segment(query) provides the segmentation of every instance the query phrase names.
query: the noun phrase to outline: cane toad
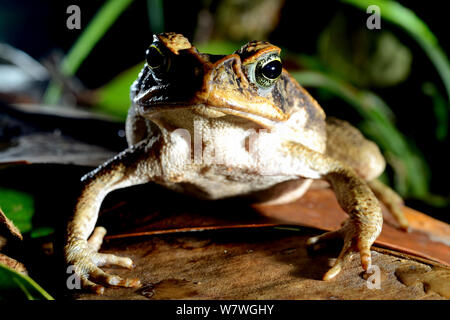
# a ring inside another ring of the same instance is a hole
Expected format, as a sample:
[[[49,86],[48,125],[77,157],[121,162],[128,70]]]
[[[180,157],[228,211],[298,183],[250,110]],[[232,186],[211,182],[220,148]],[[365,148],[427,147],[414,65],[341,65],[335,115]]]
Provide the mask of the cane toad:
[[[153,42],[146,52],[146,63],[131,89],[131,105],[126,123],[126,137],[130,147],[82,178],[83,188],[68,226],[64,257],[81,279],[82,286],[103,293],[104,285],[132,287],[139,286],[139,280],[122,278],[105,273],[99,266],[114,265],[131,268],[133,264],[131,259],[98,252],[106,230],[100,227],[94,230],[102,200],[111,191],[133,185],[154,182],[174,190],[209,199],[247,195],[261,202],[272,203],[283,203],[295,200],[305,192],[314,180],[326,180],[334,191],[341,207],[349,216],[341,229],[310,238],[308,245],[335,238],[344,238],[343,248],[333,267],[324,275],[323,280],[330,280],[339,273],[346,259],[356,252],[360,253],[362,268],[367,271],[371,265],[371,246],[381,232],[383,220],[378,197],[395,213],[401,225],[407,228],[407,222],[401,214],[402,199],[376,179],[385,169],[385,162],[377,146],[363,137],[359,131],[346,122],[338,119],[327,119],[319,104],[282,67],[279,48],[267,42],[252,41],[230,55],[213,55],[201,53],[182,35],[174,33],[164,33],[153,36]]]

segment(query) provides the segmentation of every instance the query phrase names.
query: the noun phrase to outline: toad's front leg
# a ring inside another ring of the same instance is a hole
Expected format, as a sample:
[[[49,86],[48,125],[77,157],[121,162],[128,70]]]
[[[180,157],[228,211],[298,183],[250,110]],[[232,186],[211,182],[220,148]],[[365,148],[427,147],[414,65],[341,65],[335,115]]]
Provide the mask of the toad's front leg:
[[[140,285],[139,280],[135,279],[124,279],[106,273],[98,267],[106,265],[116,265],[131,268],[133,264],[131,259],[107,254],[98,253],[106,230],[102,227],[94,229],[101,204],[105,196],[113,190],[151,181],[161,173],[161,167],[157,151],[162,138],[154,137],[151,139],[142,141],[126,150],[82,178],[83,187],[75,208],[73,216],[68,225],[64,251],[66,262],[74,267],[74,271],[80,278],[83,288],[89,289],[97,293],[102,293],[104,289],[103,285],[116,286],[135,287]]]
[[[382,228],[383,219],[380,205],[377,199],[367,184],[357,175],[353,169],[339,161],[327,156],[311,150],[302,145],[294,143],[288,143],[288,150],[294,161],[300,162],[299,167],[307,167],[317,174],[319,178],[327,180],[333,189],[339,203],[342,208],[350,217],[346,220],[341,229],[323,234],[319,236],[310,238],[307,244],[314,246],[320,241],[328,240],[338,238],[344,238],[344,243],[343,248],[334,265],[323,277],[324,280],[329,280],[333,278],[340,272],[345,261],[352,256],[355,251],[360,253],[362,267],[366,272],[371,266],[371,255],[370,248],[380,233]]]

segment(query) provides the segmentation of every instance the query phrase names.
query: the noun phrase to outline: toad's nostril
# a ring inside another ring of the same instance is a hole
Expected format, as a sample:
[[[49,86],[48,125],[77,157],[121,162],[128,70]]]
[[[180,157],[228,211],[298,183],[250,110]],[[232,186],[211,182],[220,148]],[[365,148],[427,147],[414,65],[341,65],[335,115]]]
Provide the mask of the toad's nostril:
[[[195,78],[196,76],[196,78],[202,75],[203,71],[202,68],[198,67],[194,67],[194,72],[193,70],[194,76]]]

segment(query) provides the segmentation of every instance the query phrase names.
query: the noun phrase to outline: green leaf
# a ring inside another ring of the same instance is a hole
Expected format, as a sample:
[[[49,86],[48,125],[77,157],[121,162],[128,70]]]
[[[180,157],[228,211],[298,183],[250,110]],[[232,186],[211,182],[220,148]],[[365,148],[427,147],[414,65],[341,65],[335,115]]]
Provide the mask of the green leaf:
[[[447,93],[448,100],[450,101],[450,67],[448,59],[443,51],[440,47],[437,39],[428,27],[414,12],[395,1],[389,0],[341,0],[341,1],[352,5],[365,11],[370,5],[377,5],[380,9],[382,18],[398,26],[410,34],[424,50],[434,65],[441,78],[444,83]]]
[[[226,41],[213,41],[215,40],[204,43],[195,44],[196,48],[201,52],[207,53],[210,54],[229,54],[237,50],[241,47],[242,44],[234,43],[236,42]]]
[[[89,54],[98,41],[99,41],[110,27],[117,19],[120,14],[124,11],[133,0],[109,0],[102,6],[77,40],[63,60],[61,67],[61,73],[65,76],[71,76],[75,74],[79,67]],[[60,96],[61,88],[53,82],[51,82],[45,94],[44,100],[46,103],[53,104],[57,102]]]
[[[136,80],[141,69],[143,68],[144,62],[143,62],[123,72],[101,88],[97,90],[98,102],[96,106],[98,111],[115,116],[125,121],[130,104],[130,85]]]
[[[21,274],[12,269],[9,268],[2,264],[0,264],[0,300],[12,299],[21,298],[19,297],[25,298],[29,300],[54,300],[50,294],[49,294],[32,279],[29,277]]]
[[[150,28],[151,32],[155,34],[160,33],[164,31],[164,13],[162,0],[147,0],[147,6]]]
[[[55,228],[47,227],[40,227],[33,229],[30,234],[30,237],[34,239],[37,238],[44,237],[53,234],[55,230],[53,229]]]
[[[32,219],[34,212],[34,198],[30,195],[26,193],[12,189],[0,188],[0,207],[5,214],[14,224],[22,233],[26,233],[32,229]]]
[[[435,116],[436,122],[436,127],[435,132],[437,140],[443,142],[447,137],[448,133],[449,117],[449,113],[446,102],[445,97],[441,95],[435,85],[429,82],[423,83],[422,89],[425,94],[431,97],[433,105],[433,109]]]

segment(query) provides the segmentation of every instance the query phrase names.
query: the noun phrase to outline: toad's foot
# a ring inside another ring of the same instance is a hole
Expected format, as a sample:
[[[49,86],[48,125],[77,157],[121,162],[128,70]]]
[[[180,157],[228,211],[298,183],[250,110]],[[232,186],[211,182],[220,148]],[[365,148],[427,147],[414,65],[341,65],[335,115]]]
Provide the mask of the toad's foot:
[[[340,273],[345,263],[351,259],[356,252],[360,253],[362,267],[367,272],[371,266],[371,255],[370,248],[373,241],[364,236],[361,232],[358,232],[358,228],[356,223],[350,219],[346,220],[341,229],[325,233],[319,236],[312,237],[308,239],[307,244],[309,246],[314,250],[320,247],[322,247],[321,242],[327,242],[331,240],[342,239],[344,240],[344,245],[336,261],[331,269],[327,271],[323,277],[323,280],[330,280]]]
[[[130,269],[134,268],[131,258],[120,257],[110,254],[98,253],[104,237],[106,233],[106,229],[102,227],[97,227],[94,231],[91,237],[87,240],[76,238],[70,239],[65,247],[66,259],[68,264],[74,266],[74,270],[76,274],[80,279],[82,287],[101,295],[104,291],[104,286],[135,287],[139,287],[141,282],[137,279],[124,279],[118,276],[106,273],[98,267],[103,266],[114,265]]]

